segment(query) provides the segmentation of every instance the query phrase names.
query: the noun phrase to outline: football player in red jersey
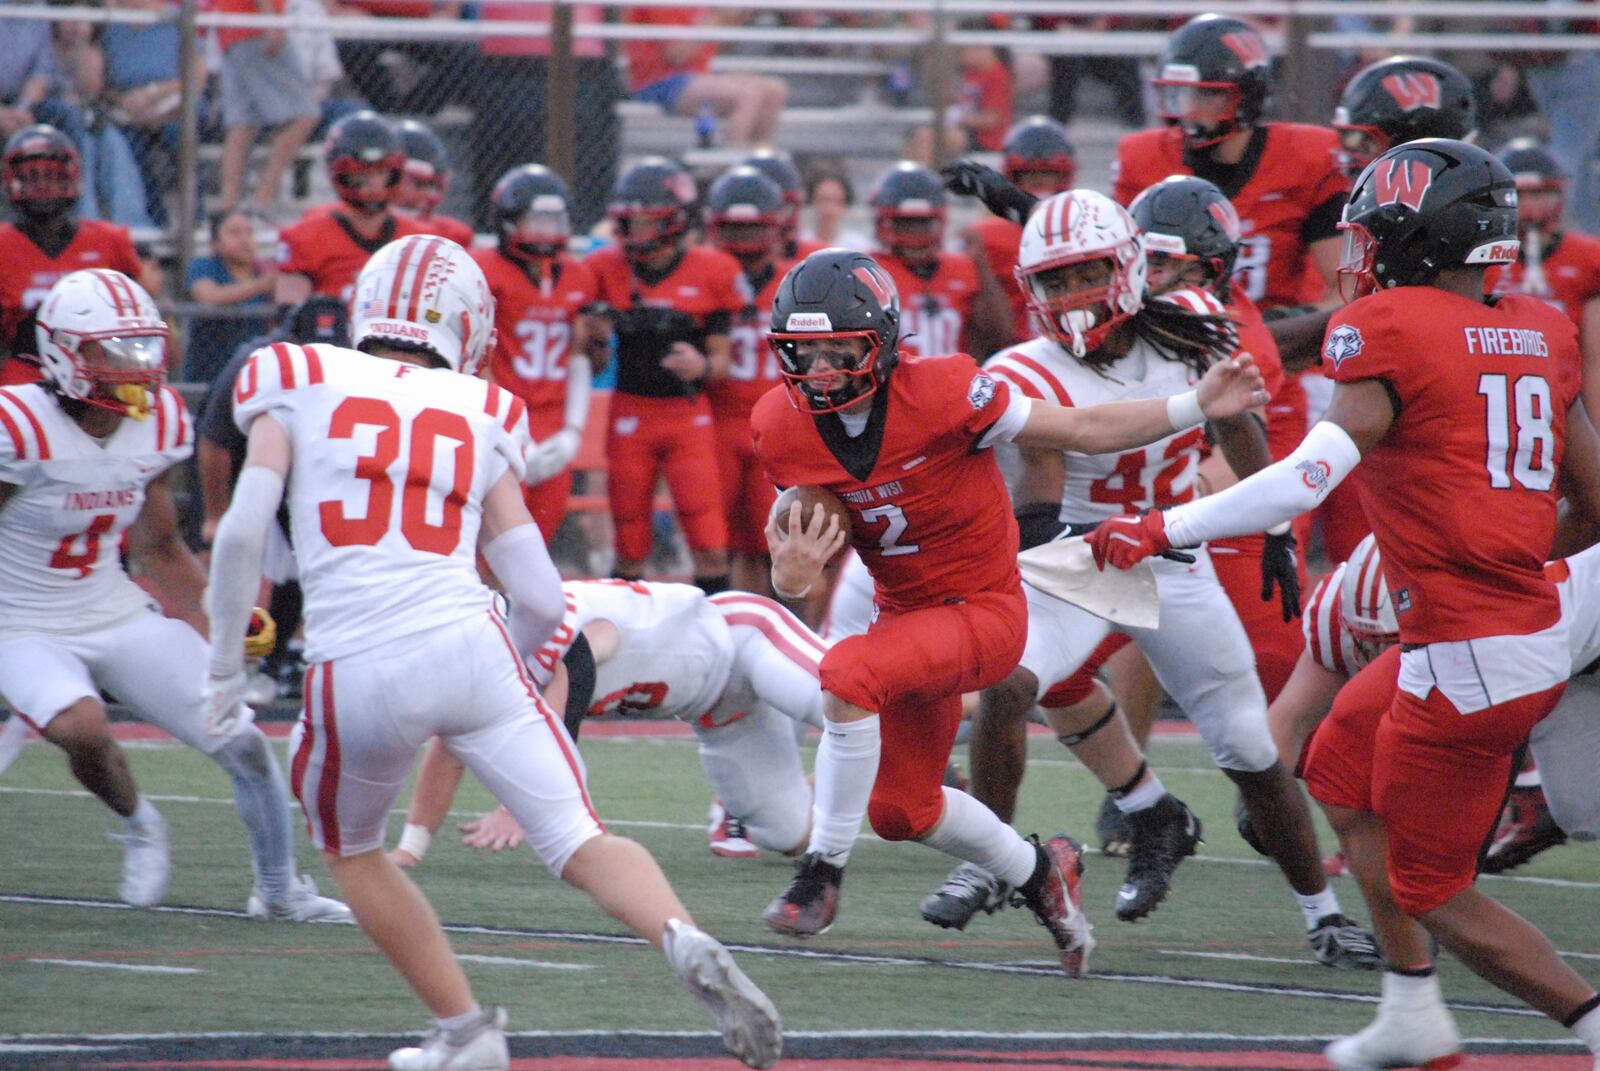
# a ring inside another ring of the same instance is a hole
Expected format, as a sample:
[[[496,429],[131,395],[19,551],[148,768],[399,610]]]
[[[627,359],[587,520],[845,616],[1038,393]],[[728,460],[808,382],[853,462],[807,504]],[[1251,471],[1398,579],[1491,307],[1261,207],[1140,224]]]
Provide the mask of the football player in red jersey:
[[[798,502],[789,512],[787,537],[768,523],[773,588],[782,597],[803,597],[846,541],[853,545],[875,579],[878,614],[867,634],[840,640],[821,661],[827,727],[818,753],[811,839],[791,885],[763,914],[770,928],[799,937],[820,933],[834,922],[845,861],[865,815],[886,840],[915,840],[978,865],[1018,890],[1055,941],[1068,974],[1082,974],[1094,940],[1079,906],[1080,848],[1066,836],[1030,843],[973,797],[942,784],[961,713],[961,694],[995,684],[1013,670],[1024,648],[1028,615],[1014,553],[1018,538],[1003,477],[988,447],[1002,441],[1099,453],[1155,441],[1203,419],[1231,415],[1264,400],[1260,378],[1248,361],[1221,361],[1193,391],[1172,398],[1072,409],[1031,400],[985,374],[964,354],[900,358],[901,303],[890,275],[869,256],[824,249],[790,270],[777,291],[770,336],[780,356],[785,385],[760,399],[751,419],[757,456],[777,486],[817,485],[840,497],[852,519],[847,533],[819,507],[803,522]]]
[[[340,202],[308,211],[300,221],[280,231],[275,301],[280,305],[295,305],[314,294],[326,294],[348,302],[357,276],[371,255],[397,237],[429,233],[428,228],[390,210],[406,159],[393,123],[368,110],[347,116],[332,127],[325,142],[325,161]]]
[[[1127,206],[1140,191],[1173,174],[1194,174],[1214,182],[1232,202],[1240,218],[1244,237],[1233,271],[1236,289],[1261,307],[1294,306],[1321,296],[1326,306],[1338,303],[1332,290],[1340,247],[1336,229],[1348,184],[1334,156],[1339,143],[1334,131],[1304,124],[1260,121],[1269,88],[1267,47],[1257,30],[1245,20],[1209,13],[1190,20],[1172,36],[1162,56],[1154,84],[1164,127],[1126,135],[1119,143],[1113,197]]]
[[[879,249],[875,259],[894,281],[902,302],[902,347],[906,355],[941,354],[963,351],[986,354],[1004,344],[1011,334],[1013,319],[1000,285],[973,256],[944,250],[946,198],[943,182],[936,173],[913,161],[900,161],[880,177],[870,197]]]
[[[710,188],[707,199],[707,233],[711,244],[741,262],[741,292],[747,301],[730,328],[731,355],[726,375],[709,381],[706,388],[714,419],[730,542],[732,583],[735,589],[765,594],[769,573],[764,528],[776,494],[754,454],[749,416],[758,398],[780,383],[777,358],[766,338],[777,287],[792,263],[779,257],[784,243],[785,204],[782,191],[759,170],[743,164],[724,173]]]
[[[1567,181],[1558,161],[1543,147],[1529,139],[1518,139],[1503,147],[1498,154],[1516,178],[1518,193],[1518,233],[1522,244],[1519,262],[1489,272],[1488,285],[1496,293],[1521,293],[1540,298],[1557,307],[1577,325],[1586,369],[1585,382],[1586,406],[1591,415],[1600,413],[1600,239],[1568,229],[1563,222]]]
[[[656,483],[665,476],[693,561],[695,582],[711,595],[728,587],[728,538],[711,410],[703,392],[706,382],[726,374],[731,358],[730,328],[746,301],[739,291],[740,263],[724,252],[702,245],[690,246],[686,237],[696,194],[693,179],[678,164],[661,157],[645,157],[620,175],[608,209],[617,241],[590,254],[585,260],[598,278],[601,299],[615,311],[618,369],[607,438],[608,493],[616,534],[615,577],[640,580],[652,545],[651,510]]]
[[[1040,200],[1073,187],[1077,171],[1076,154],[1064,126],[1047,116],[1032,116],[1014,125],[1006,136],[1003,148],[1003,173],[1008,180],[1020,189]],[[1034,335],[1024,295],[1019,287],[1009,285],[1014,273],[1022,230],[1021,225],[999,215],[989,215],[971,225],[962,235],[970,255],[983,258],[992,276],[1008,295],[1015,326],[1007,344],[1023,342]]]
[[[580,446],[589,411],[593,374],[609,360],[610,330],[604,317],[596,314],[599,286],[590,267],[566,253],[570,237],[569,192],[565,180],[540,164],[528,164],[509,170],[496,184],[490,196],[500,236],[496,248],[470,251],[484,273],[494,298],[497,339],[491,358],[489,378],[525,401],[530,433],[538,445],[525,476],[524,499],[547,542],[553,539],[564,518],[572,486],[570,466]]]
[[[435,213],[446,194],[451,173],[448,153],[439,138],[425,123],[412,119],[403,119],[396,125],[405,159],[394,200],[395,206],[410,215],[432,233],[448,238],[468,250],[472,249],[475,236],[472,227],[463,221]]]
[[[70,138],[50,126],[39,124],[20,130],[6,142],[0,172],[0,183],[16,216],[16,223],[0,225],[0,356],[0,386],[38,382],[40,375],[37,364],[18,355],[35,351],[33,324],[36,310],[54,283],[75,269],[108,268],[149,284],[127,228],[101,220],[79,220],[73,216],[80,192],[81,160]]]
[[[1513,262],[1518,254],[1515,182],[1505,164],[1469,143],[1427,138],[1391,149],[1363,171],[1342,217],[1346,241],[1339,272],[1355,281],[1359,299],[1334,316],[1323,351],[1336,386],[1330,410],[1293,454],[1228,490],[1170,510],[1108,520],[1089,537],[1098,561],[1124,567],[1171,548],[1266,529],[1310,508],[1363,461],[1369,476],[1357,487],[1376,536],[1400,631],[1399,688],[1374,734],[1339,733],[1339,710],[1320,729],[1306,762],[1307,778],[1346,827],[1365,825],[1388,844],[1388,892],[1369,899],[1389,963],[1380,1015],[1368,1030],[1330,1045],[1328,1055],[1338,1067],[1456,1066],[1459,1052],[1416,1052],[1427,1018],[1419,1009],[1438,997],[1427,938],[1414,928],[1384,920],[1385,910],[1411,917],[1475,973],[1569,1027],[1600,1057],[1600,998],[1535,927],[1473,887],[1479,853],[1499,814],[1514,754],[1560,698],[1571,670],[1565,611],[1543,561],[1573,549],[1571,524],[1557,525],[1557,495],[1565,493],[1573,520],[1591,525],[1600,520],[1600,443],[1579,399],[1581,364],[1573,324],[1541,301],[1523,296],[1484,297],[1485,267]],[[1320,745],[1325,731],[1338,736],[1339,747]]]
[[[806,185],[790,154],[785,150],[769,146],[757,149],[739,163],[758,169],[781,190],[784,206],[781,225],[783,242],[781,254],[783,260],[790,261],[801,259],[825,246],[813,240],[801,241],[799,231],[801,213],[806,204]]]

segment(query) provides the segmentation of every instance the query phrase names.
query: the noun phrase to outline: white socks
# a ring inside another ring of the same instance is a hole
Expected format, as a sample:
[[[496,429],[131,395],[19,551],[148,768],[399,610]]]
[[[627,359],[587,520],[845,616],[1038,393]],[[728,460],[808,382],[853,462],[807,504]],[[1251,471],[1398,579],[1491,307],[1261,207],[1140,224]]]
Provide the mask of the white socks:
[[[1304,914],[1307,930],[1314,929],[1320,920],[1330,915],[1341,913],[1339,902],[1330,885],[1326,886],[1321,892],[1309,895],[1295,894],[1295,900]]]
[[[1572,1030],[1588,1047],[1596,1056],[1600,1056],[1600,1006],[1592,1009],[1576,1022],[1572,1024]]]
[[[963,792],[946,786],[943,790],[944,812],[939,822],[922,840],[924,844],[968,862],[976,864],[1015,888],[1027,882],[1034,872],[1038,856],[1036,847],[1001,820],[985,805]]]
[[[456,1016],[437,1019],[439,1027],[448,1034],[457,1034],[461,1031],[473,1025],[481,1019],[483,1015],[482,1008],[475,1002],[469,1011]]]
[[[876,714],[853,722],[826,721],[814,768],[815,780],[812,815],[812,830],[807,851],[820,854],[825,862],[835,866],[844,866],[860,832],[876,777],[881,751],[880,720]]]
[[[1382,977],[1382,1006],[1391,1007],[1397,1010],[1414,1011],[1429,1008],[1443,1008],[1442,994],[1437,975],[1433,973],[1425,975],[1402,974],[1387,970]]]
[[[147,829],[152,825],[161,822],[159,813],[154,806],[140,793],[134,812],[130,815],[122,818],[126,831],[131,834],[138,834]]]
[[[1154,806],[1167,793],[1164,784],[1153,772],[1148,772],[1146,777],[1138,786],[1119,797],[1114,797],[1114,802],[1118,810],[1124,814],[1136,813]]]

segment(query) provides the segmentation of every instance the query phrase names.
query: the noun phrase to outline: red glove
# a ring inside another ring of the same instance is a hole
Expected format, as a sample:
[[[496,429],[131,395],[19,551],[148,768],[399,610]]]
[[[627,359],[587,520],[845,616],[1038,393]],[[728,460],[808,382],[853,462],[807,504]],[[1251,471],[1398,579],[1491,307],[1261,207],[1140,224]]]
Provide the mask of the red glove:
[[[1165,530],[1163,513],[1157,509],[1138,515],[1123,515],[1106,520],[1085,537],[1093,553],[1096,564],[1103,571],[1108,563],[1119,569],[1128,569],[1147,558],[1167,552],[1171,546]]]

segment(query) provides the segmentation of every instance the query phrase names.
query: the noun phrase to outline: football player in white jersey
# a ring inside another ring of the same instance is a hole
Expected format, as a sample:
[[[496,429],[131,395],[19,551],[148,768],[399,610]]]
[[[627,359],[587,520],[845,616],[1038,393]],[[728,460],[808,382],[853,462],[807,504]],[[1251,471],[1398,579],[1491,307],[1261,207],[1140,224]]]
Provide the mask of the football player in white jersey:
[[[1024,394],[1066,406],[1175,395],[1189,389],[1211,363],[1234,353],[1238,336],[1226,311],[1209,292],[1181,288],[1152,299],[1146,294],[1146,256],[1139,230],[1127,211],[1100,193],[1074,189],[1041,201],[1024,228],[1016,273],[1042,335],[994,355],[984,368]],[[1153,561],[1161,609],[1158,629],[1124,629],[1148,658],[1163,686],[1194,723],[1217,764],[1236,785],[1302,908],[1316,957],[1331,966],[1372,969],[1378,962],[1369,937],[1343,915],[1320,867],[1308,805],[1280,761],[1266,722],[1266,704],[1247,636],[1202,547],[1187,561]],[[1166,896],[1174,870],[1200,843],[1200,824],[1188,808],[1165,790],[1134,747],[1118,710],[1103,703],[1079,703],[1074,712],[1048,711],[1059,735],[1109,788],[1133,829],[1126,880],[1118,892],[1117,916],[1130,922],[1148,915]],[[974,784],[983,783],[978,767],[1026,746],[1016,727],[1053,688],[1072,678],[1113,628],[1107,621],[1025,584],[1029,605],[1029,636],[1020,667],[1005,681],[984,693],[973,733]],[[1204,430],[1196,427],[1143,448],[1115,455],[1067,454],[1060,518],[1067,534],[1088,529],[1109,516],[1183,502],[1194,496]],[[1218,444],[1236,472],[1253,472],[1271,462],[1261,421],[1247,414],[1212,424]],[[970,870],[957,872],[933,900],[959,900],[974,910],[993,902],[993,893]],[[948,926],[957,914],[925,911],[931,922]],[[1019,777],[1024,764],[1016,756],[1005,763]]]
[[[617,713],[678,719],[693,726],[703,767],[725,813],[723,836],[711,842],[715,854],[742,858],[763,849],[794,856],[806,849],[812,794],[799,754],[795,726],[823,727],[823,702],[817,668],[827,646],[794,615],[771,599],[739,591],[708,596],[692,585],[615,580],[570,580],[564,584],[566,613],[554,636],[527,659],[536,681],[545,688],[562,662],[568,666],[567,723],[574,731],[583,718]],[[415,865],[448,812],[463,766],[436,744],[419,774],[404,833],[393,856],[400,865]],[[469,845],[497,850],[516,846],[523,839],[514,819],[503,807],[462,827]]]
[[[44,382],[0,390],[0,603],[0,691],[15,713],[66,752],[75,778],[122,817],[126,826],[122,899],[139,907],[157,904],[165,894],[170,869],[164,820],[135,787],[122,752],[112,738],[99,693],[106,690],[141,717],[216,760],[233,781],[236,808],[248,831],[256,878],[246,904],[250,915],[290,920],[349,919],[349,912],[294,873],[293,829],[283,778],[264,737],[241,704],[226,734],[206,733],[197,666],[207,659],[201,603],[206,577],[178,535],[174,505],[164,474],[193,450],[192,425],[182,398],[164,383],[169,333],[149,294],[120,272],[94,269],[68,273],[52,287],[41,306],[36,332]],[[179,608],[184,620],[166,618],[120,564],[124,536],[130,556]],[[244,629],[229,639],[234,659],[244,657]]]
[[[1374,536],[1368,535],[1336,570],[1321,580],[1311,595],[1303,621],[1306,646],[1289,681],[1269,712],[1274,734],[1286,754],[1298,755],[1337,704],[1338,720],[1329,733],[1373,733],[1396,688],[1399,630]],[[1359,1034],[1334,1040],[1325,1053],[1336,1068],[1358,1071],[1369,1067],[1448,1066],[1459,1057],[1461,1041],[1434,974],[1432,945],[1422,927],[1399,911],[1388,888],[1383,830],[1371,815],[1340,804],[1339,784],[1312,770],[1309,787],[1338,835],[1351,872],[1367,898],[1386,961],[1382,1000],[1376,1020]],[[1600,840],[1600,785],[1593,773],[1600,761],[1600,680],[1593,675],[1600,655],[1600,549],[1600,545],[1546,566],[1546,575],[1556,584],[1566,619],[1573,677],[1555,709],[1535,727],[1528,742],[1542,775],[1551,814],[1566,833],[1576,840]],[[1338,734],[1315,746],[1339,747]]]
[[[713,1014],[728,1049],[751,1066],[769,1067],[782,1049],[778,1013],[718,942],[697,928],[647,850],[606,832],[588,797],[581,762],[560,720],[539,695],[518,652],[540,648],[560,625],[563,608],[558,576],[520,493],[529,434],[520,401],[475,375],[493,342],[493,300],[481,270],[461,247],[423,234],[400,239],[376,252],[358,277],[352,304],[353,349],[279,344],[258,351],[244,365],[234,389],[234,418],[250,439],[246,462],[214,544],[210,598],[214,637],[242,636],[267,528],[286,493],[305,600],[306,708],[293,738],[293,784],[313,836],[361,925],[439,1022],[422,1044],[392,1052],[390,1066],[405,1071],[507,1068],[504,1011],[480,1008],[427,900],[381,850],[385,822],[421,743],[438,735],[510,809],[549,868],[662,951],[683,984]],[[239,657],[213,650],[206,684],[214,727],[225,732],[244,678]],[[511,610],[502,618],[475,565],[479,552],[506,590]],[[421,664],[450,666],[449,673],[417,674]]]

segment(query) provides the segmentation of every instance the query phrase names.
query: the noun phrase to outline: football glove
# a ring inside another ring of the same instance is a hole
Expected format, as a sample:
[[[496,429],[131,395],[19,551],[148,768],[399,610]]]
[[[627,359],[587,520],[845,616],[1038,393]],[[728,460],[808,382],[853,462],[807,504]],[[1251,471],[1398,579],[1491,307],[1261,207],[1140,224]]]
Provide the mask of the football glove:
[[[1278,535],[1266,534],[1262,562],[1262,601],[1271,601],[1275,585],[1281,600],[1283,621],[1288,622],[1298,618],[1301,612],[1300,589],[1296,558],[1296,541],[1291,531]]]
[[[948,189],[957,195],[978,197],[991,212],[1020,226],[1025,224],[1039,199],[1018,188],[999,172],[987,166],[968,159],[959,159],[941,169],[940,173]]]
[[[1163,514],[1158,510],[1151,510],[1139,515],[1122,515],[1104,521],[1086,536],[1097,567],[1103,571],[1108,563],[1117,569],[1128,569],[1150,557],[1163,554],[1171,549],[1166,533]]]
[[[243,698],[246,677],[241,668],[223,678],[208,674],[203,691],[204,726],[210,735],[225,736],[230,734],[246,709]]]
[[[276,646],[277,628],[274,620],[268,611],[260,607],[254,607],[252,611],[244,642],[244,653],[247,658],[265,658],[273,652]]]
[[[523,483],[528,486],[536,486],[558,475],[567,468],[576,456],[581,443],[581,435],[574,428],[563,428],[538,444],[528,453]]]

